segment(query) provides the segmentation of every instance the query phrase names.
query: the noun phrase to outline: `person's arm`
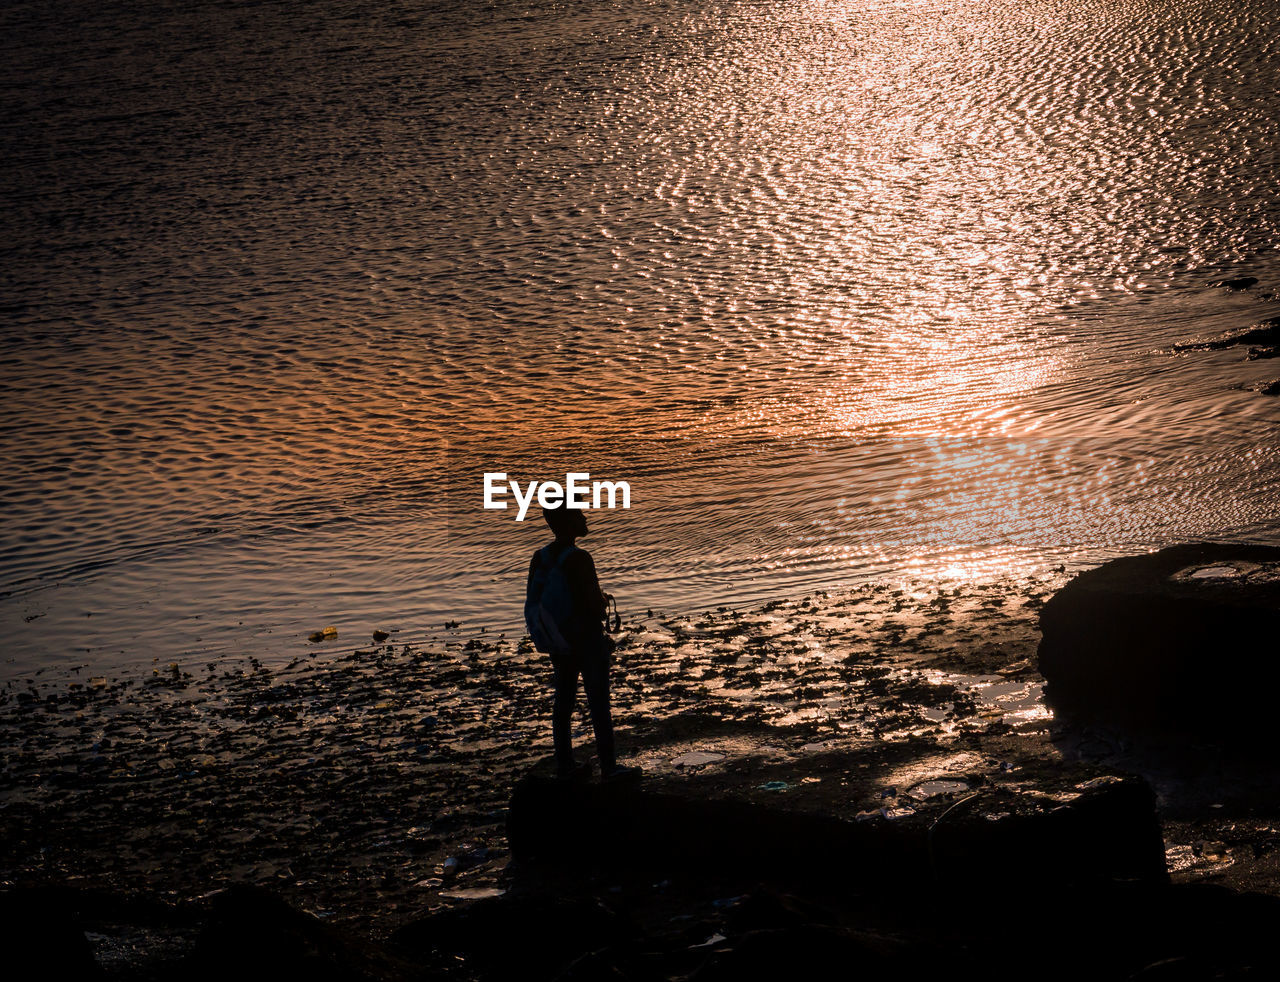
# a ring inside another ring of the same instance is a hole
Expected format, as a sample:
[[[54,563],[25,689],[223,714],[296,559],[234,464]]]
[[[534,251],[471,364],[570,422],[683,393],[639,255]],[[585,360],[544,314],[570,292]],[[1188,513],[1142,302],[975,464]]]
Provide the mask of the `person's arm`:
[[[594,561],[587,551],[579,549],[566,560],[566,574],[572,592],[579,608],[595,623],[601,624],[605,614],[606,604],[599,583]]]

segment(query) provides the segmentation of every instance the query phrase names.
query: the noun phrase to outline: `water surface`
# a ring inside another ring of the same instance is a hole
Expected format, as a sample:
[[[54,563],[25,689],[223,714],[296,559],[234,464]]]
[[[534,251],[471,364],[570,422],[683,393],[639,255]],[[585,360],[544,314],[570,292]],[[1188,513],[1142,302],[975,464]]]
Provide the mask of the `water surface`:
[[[7,4],[1,16],[5,222],[0,380],[0,616],[8,675],[47,665],[294,656],[327,623],[352,645],[377,626],[406,639],[449,618],[514,630],[525,568],[543,528],[480,509],[483,471],[550,479],[571,469],[632,482],[634,509],[595,516],[589,546],[624,608],[694,609],[897,575],[974,579],[1086,563],[1190,538],[1278,539],[1277,402],[1249,389],[1280,370],[1239,350],[1172,355],[1173,341],[1243,326],[1280,310],[1258,295],[1277,288],[1280,7],[1266,2],[1135,3],[561,2],[468,4],[79,2]],[[1205,284],[1239,273],[1259,277],[1257,290],[1234,294]]]

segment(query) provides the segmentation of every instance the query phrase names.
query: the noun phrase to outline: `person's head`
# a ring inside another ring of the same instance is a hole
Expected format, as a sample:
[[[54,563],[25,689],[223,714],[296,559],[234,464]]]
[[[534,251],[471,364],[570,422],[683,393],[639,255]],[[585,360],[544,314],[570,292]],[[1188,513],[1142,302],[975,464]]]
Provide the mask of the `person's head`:
[[[582,509],[569,509],[562,504],[552,508],[543,507],[542,512],[545,520],[557,539],[573,539],[588,535],[588,530],[584,514]]]

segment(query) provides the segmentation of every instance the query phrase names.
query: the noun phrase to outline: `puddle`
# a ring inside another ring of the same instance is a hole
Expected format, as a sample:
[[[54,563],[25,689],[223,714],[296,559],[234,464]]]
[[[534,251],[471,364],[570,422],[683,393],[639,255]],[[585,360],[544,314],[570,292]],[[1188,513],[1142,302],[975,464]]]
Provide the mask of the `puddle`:
[[[674,758],[670,763],[676,768],[697,768],[721,761],[725,758],[726,754],[706,751],[691,751]]]
[[[1241,579],[1253,584],[1271,583],[1280,578],[1280,562],[1257,563],[1242,561],[1233,561],[1183,569],[1169,577],[1174,581],[1192,581]]]
[[[472,901],[503,896],[506,892],[504,888],[492,887],[476,887],[474,888],[464,888],[442,891],[437,896],[446,899],[463,900]]]
[[[907,817],[916,813],[915,808],[905,807],[884,807],[860,812],[855,817],[856,821],[867,821],[879,819],[885,819],[891,821]]]
[[[968,790],[969,786],[967,782],[955,780],[930,780],[917,785],[908,792],[910,796],[922,800],[942,795],[959,793]]]
[[[1053,713],[1044,703],[1042,682],[1010,680],[998,675],[947,675],[940,678],[965,691],[974,699],[979,716],[998,718],[1009,724],[1024,724],[1030,722],[1046,722],[1053,718]]]
[[[1234,577],[1240,575],[1242,571],[1234,566],[1226,565],[1215,565],[1196,569],[1185,575],[1192,579],[1202,579]]]
[[[1234,863],[1234,859],[1222,843],[1198,843],[1194,845],[1188,844],[1177,844],[1166,847],[1166,864],[1170,873],[1177,873],[1197,869],[1206,872],[1223,868]]]
[[[832,741],[821,741],[804,744],[801,748],[802,752],[809,753],[817,753],[829,750],[837,745]]]
[[[922,801],[939,795],[961,793],[970,790],[970,782],[959,777],[990,769],[990,764],[980,756],[972,753],[964,752],[955,754],[931,757],[909,763],[891,772],[887,776],[889,783],[882,793],[882,797]],[[910,789],[903,792],[900,798],[898,789]]]

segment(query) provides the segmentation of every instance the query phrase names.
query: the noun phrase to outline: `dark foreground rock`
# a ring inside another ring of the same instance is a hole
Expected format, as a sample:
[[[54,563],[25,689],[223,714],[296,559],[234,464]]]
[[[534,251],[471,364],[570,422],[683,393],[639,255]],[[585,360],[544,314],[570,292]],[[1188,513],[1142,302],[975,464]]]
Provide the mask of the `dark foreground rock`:
[[[1272,728],[1280,663],[1274,656],[1276,638],[1280,636],[1280,549],[1258,545],[1190,544],[1117,560],[1078,576],[1049,601],[1041,611],[1040,669],[1047,681],[1046,698],[1057,707],[1098,716],[1194,729],[1250,734]]]
[[[429,964],[447,964],[450,959],[463,958],[480,974],[497,978],[550,977],[589,952],[626,943],[636,929],[602,900],[592,896],[569,896],[532,892],[524,894],[483,899],[465,908],[457,908],[407,924],[391,935],[391,943]]]
[[[555,909],[565,891],[586,890],[575,903],[591,900],[590,886],[561,884],[556,892],[531,892],[424,919],[407,930],[437,933],[436,958],[448,953],[480,979],[577,980],[617,979],[638,982],[847,977],[851,978],[1118,979],[1265,978],[1277,965],[1269,937],[1280,901],[1213,888],[1115,884],[1084,891],[1017,893],[981,902],[965,895],[929,893],[891,903],[856,893],[822,901],[761,887],[731,897],[665,880],[660,885],[621,883],[599,889],[619,911],[601,932],[593,935],[567,920],[549,926],[552,936],[532,939],[520,927],[522,916],[541,902]],[[572,940],[547,959],[544,945],[559,930]]]
[[[87,939],[80,905],[72,892],[58,889],[34,889],[0,893],[0,945],[7,978],[55,979],[71,981],[104,978]]]
[[[851,789],[801,783],[785,796],[766,790],[773,782],[725,775],[694,781],[650,781],[634,787],[568,782],[532,775],[517,785],[509,812],[508,835],[515,858],[548,858],[560,864],[620,870],[694,869],[725,878],[749,870],[752,877],[820,890],[842,890],[852,883],[870,884],[883,895],[910,894],[939,885],[962,885],[969,890],[1010,890],[1034,884],[1038,889],[1113,878],[1164,880],[1164,848],[1152,790],[1139,779],[1100,775],[1084,779],[1066,765],[1026,783],[990,784],[965,793],[939,794],[897,814],[888,810],[858,813],[847,804],[858,797]]]
[[[1275,978],[1280,962],[1272,937],[1280,900],[1206,885],[1177,886],[1147,881],[1101,881],[1070,888],[1011,891],[977,896],[963,889],[933,888],[887,897],[869,880],[855,881],[837,894],[785,890],[762,884],[730,892],[730,883],[663,865],[631,878],[573,874],[557,866],[525,864],[507,895],[412,919],[385,941],[350,937],[265,891],[231,890],[203,908],[196,919],[201,938],[182,958],[103,969],[89,958],[83,928],[106,929],[92,918],[76,920],[74,889],[50,906],[48,891],[12,890],[0,897],[6,917],[5,979],[116,979],[156,982],[201,979],[338,979],[368,982],[445,979],[479,982],[593,982],[610,979],[643,982],[816,978],[842,976],[908,979],[980,977],[993,980]],[[150,917],[137,909],[110,914],[114,931],[123,929],[122,916],[155,927]]]
[[[274,892],[243,884],[215,892],[205,899],[174,906],[153,897],[64,885],[13,887],[0,893],[0,944],[6,981],[51,980],[74,982],[79,980],[128,979],[149,982],[250,979],[304,979],[308,982],[393,982],[424,977],[423,966],[370,939],[348,933],[295,906]]]

